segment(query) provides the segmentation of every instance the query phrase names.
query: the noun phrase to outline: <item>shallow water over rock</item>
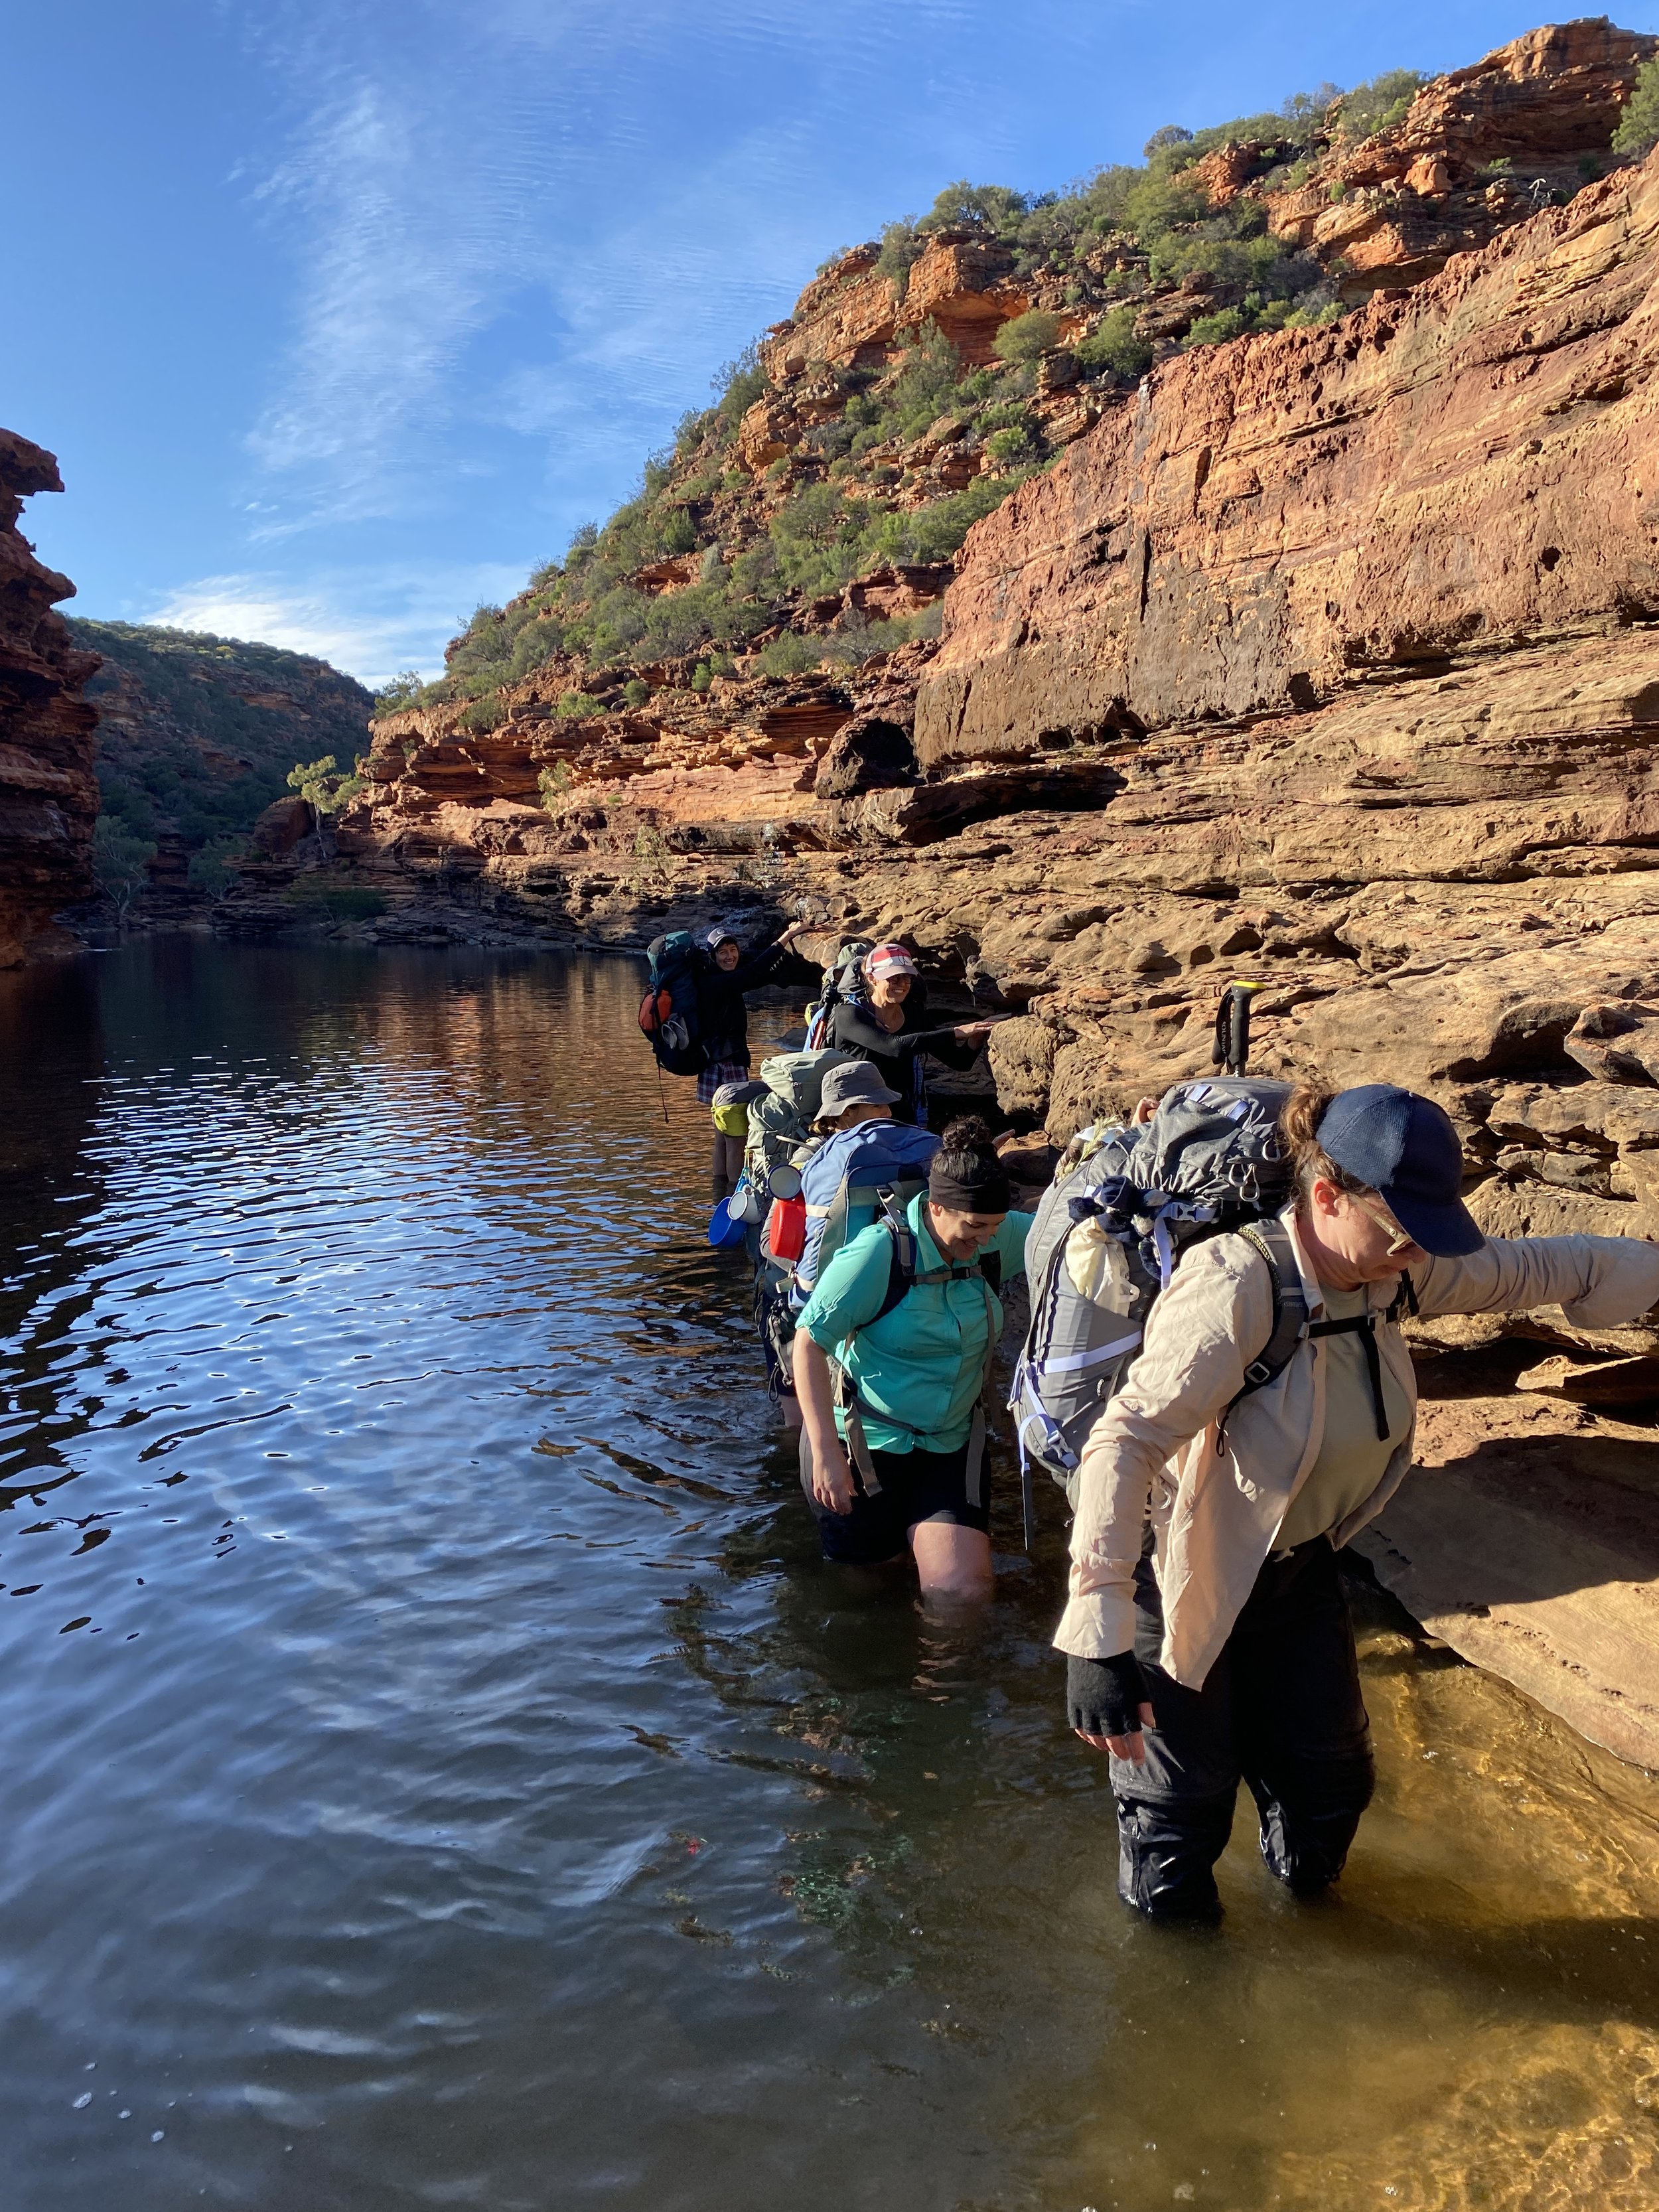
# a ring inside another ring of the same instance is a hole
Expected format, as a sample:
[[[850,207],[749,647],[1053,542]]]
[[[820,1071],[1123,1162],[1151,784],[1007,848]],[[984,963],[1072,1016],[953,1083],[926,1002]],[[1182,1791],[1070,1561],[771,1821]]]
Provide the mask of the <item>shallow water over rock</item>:
[[[1102,1771],[1060,1727],[1048,1651],[1064,1534],[1055,1492],[1032,1567],[1005,1467],[998,1509],[1002,1594],[979,1629],[930,1623],[902,1594],[850,1589],[823,1567],[758,1376],[741,1272],[706,1248],[705,1119],[672,1084],[666,1124],[634,1026],[635,969],[493,956],[230,949],[178,939],[0,983],[0,1535],[9,1831],[0,1875],[0,2138],[8,2202],[36,2212],[170,2212],[195,2203],[288,2212],[403,2212],[403,2208],[1650,2208],[1659,2197],[1659,1788],[1420,1638],[1380,1596],[1359,1600],[1382,1784],[1336,1902],[1300,1908],[1267,1885],[1240,1816],[1218,1933],[1143,1929],[1114,1902],[1111,1808]]]

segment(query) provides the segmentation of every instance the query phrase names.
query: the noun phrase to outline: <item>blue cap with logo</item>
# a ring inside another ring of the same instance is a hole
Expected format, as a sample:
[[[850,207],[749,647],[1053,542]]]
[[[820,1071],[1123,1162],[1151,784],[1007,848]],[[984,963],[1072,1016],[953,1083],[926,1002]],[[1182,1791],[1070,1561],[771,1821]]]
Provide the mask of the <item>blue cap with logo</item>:
[[[1432,1256],[1465,1256],[1481,1248],[1485,1237],[1461,1200],[1464,1159],[1451,1120],[1437,1103],[1398,1086],[1379,1083],[1344,1091],[1333,1100],[1317,1127],[1318,1143],[1332,1161],[1378,1193],[1405,1231]]]

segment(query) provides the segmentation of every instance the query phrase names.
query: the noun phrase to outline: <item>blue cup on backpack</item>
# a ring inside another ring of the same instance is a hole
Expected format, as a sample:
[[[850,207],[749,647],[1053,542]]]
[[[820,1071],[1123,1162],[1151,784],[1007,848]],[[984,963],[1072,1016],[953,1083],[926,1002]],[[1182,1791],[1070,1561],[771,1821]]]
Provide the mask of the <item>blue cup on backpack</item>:
[[[734,1217],[732,1211],[732,1200],[728,1198],[718,1202],[712,1212],[708,1230],[708,1243],[716,1249],[732,1249],[742,1244],[746,1232],[746,1223],[739,1217]]]

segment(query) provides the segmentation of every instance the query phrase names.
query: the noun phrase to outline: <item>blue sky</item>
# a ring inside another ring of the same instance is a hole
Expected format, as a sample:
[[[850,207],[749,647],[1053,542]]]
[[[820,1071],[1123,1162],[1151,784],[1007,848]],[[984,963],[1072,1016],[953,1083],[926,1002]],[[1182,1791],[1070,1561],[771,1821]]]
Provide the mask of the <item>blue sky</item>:
[[[12,0],[5,14],[7,127],[0,143],[9,266],[0,421],[58,453],[68,496],[33,501],[27,528],[78,585],[77,612],[175,623],[319,651],[371,683],[408,664],[436,672],[444,641],[480,599],[506,597],[586,519],[609,513],[720,364],[788,307],[820,260],[963,176],[1040,191],[1138,150],[1159,124],[1218,122],[1327,79],[1347,85],[1391,66],[1457,67],[1535,23],[1542,11],[1494,0],[1221,6],[1206,0]],[[1651,29],[1659,11],[1647,4],[1615,20]]]

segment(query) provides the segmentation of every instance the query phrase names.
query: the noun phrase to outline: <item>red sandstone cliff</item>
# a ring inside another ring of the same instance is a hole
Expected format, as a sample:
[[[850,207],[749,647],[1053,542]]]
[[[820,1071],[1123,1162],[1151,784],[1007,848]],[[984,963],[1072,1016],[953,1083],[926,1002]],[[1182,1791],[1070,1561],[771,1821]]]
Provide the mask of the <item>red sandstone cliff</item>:
[[[1058,245],[935,224],[896,277],[872,245],[829,264],[762,349],[764,389],[738,422],[701,417],[670,467],[658,503],[691,546],[617,577],[656,522],[636,501],[597,549],[610,596],[692,635],[715,578],[763,574],[780,517],[830,495],[927,519],[968,483],[1006,499],[951,560],[874,569],[830,591],[794,590],[745,617],[772,625],[694,690],[695,652],[603,655],[578,563],[458,640],[450,677],[412,711],[377,720],[365,799],[341,823],[341,854],[421,928],[643,933],[674,896],[744,896],[808,880],[842,913],[872,883],[895,916],[921,898],[925,872],[905,862],[906,895],[887,896],[884,854],[928,851],[969,827],[1044,812],[1055,859],[1044,890],[1067,914],[1072,851],[1091,881],[1139,897],[1430,877],[1401,860],[1401,832],[1486,789],[1517,798],[1514,766],[1447,732],[1438,740],[1435,812],[1373,794],[1347,807],[1371,843],[1345,859],[1285,805],[1317,771],[1328,732],[1305,735],[1310,766],[1268,775],[1266,753],[1297,744],[1296,716],[1363,693],[1376,707],[1340,743],[1397,751],[1377,687],[1576,624],[1607,624],[1646,608],[1656,537],[1639,466],[1649,239],[1623,171],[1586,190],[1652,40],[1595,19],[1538,31],[1419,91],[1398,121],[1355,145],[1334,107],[1292,165],[1285,143],[1224,143],[1185,173],[1200,216],[1161,252],[1199,251],[1206,216],[1258,196],[1257,222],[1298,239],[1297,194],[1315,193],[1309,262],[1374,303],[1328,326],[1191,346],[1188,325],[1243,292],[1212,272],[1163,277],[1136,234],[1101,211]],[[866,444],[926,324],[979,362],[1001,323],[1034,306],[1052,313],[1052,347],[1032,368],[997,368],[923,432]],[[1055,994],[1069,939],[1019,921],[995,892],[981,923],[957,917],[951,962],[1015,1004]],[[1140,386],[1084,368],[1091,334],[1127,312],[1157,363]],[[997,476],[987,425],[1018,404],[1050,465]],[[869,652],[868,624],[911,620],[947,588],[943,641]],[[1147,740],[1200,724],[1229,735],[1199,775],[1187,750],[1164,769]],[[283,867],[273,859],[249,874],[243,919],[282,918]],[[814,672],[768,674],[778,632],[830,657]],[[1245,717],[1285,718],[1275,748],[1240,743]],[[1583,752],[1561,789],[1600,787]],[[1496,848],[1461,873],[1502,872]]]
[[[57,911],[90,895],[91,839],[99,799],[92,768],[95,711],[80,695],[99,664],[98,655],[75,650],[66,623],[52,608],[75,590],[69,580],[41,565],[16,526],[24,499],[40,491],[63,489],[54,457],[12,432],[0,431],[0,967],[16,965],[33,953],[54,949],[66,941],[52,920]]]
[[[1080,735],[1306,708],[1370,682],[1595,621],[1638,622],[1659,611],[1659,444],[1654,423],[1656,205],[1651,165],[1634,187],[1626,177],[1592,187],[1411,293],[1382,300],[1329,330],[1250,338],[1182,359],[975,530],[946,611],[944,643],[922,692],[916,741],[923,763],[1033,748],[1046,728]]]

